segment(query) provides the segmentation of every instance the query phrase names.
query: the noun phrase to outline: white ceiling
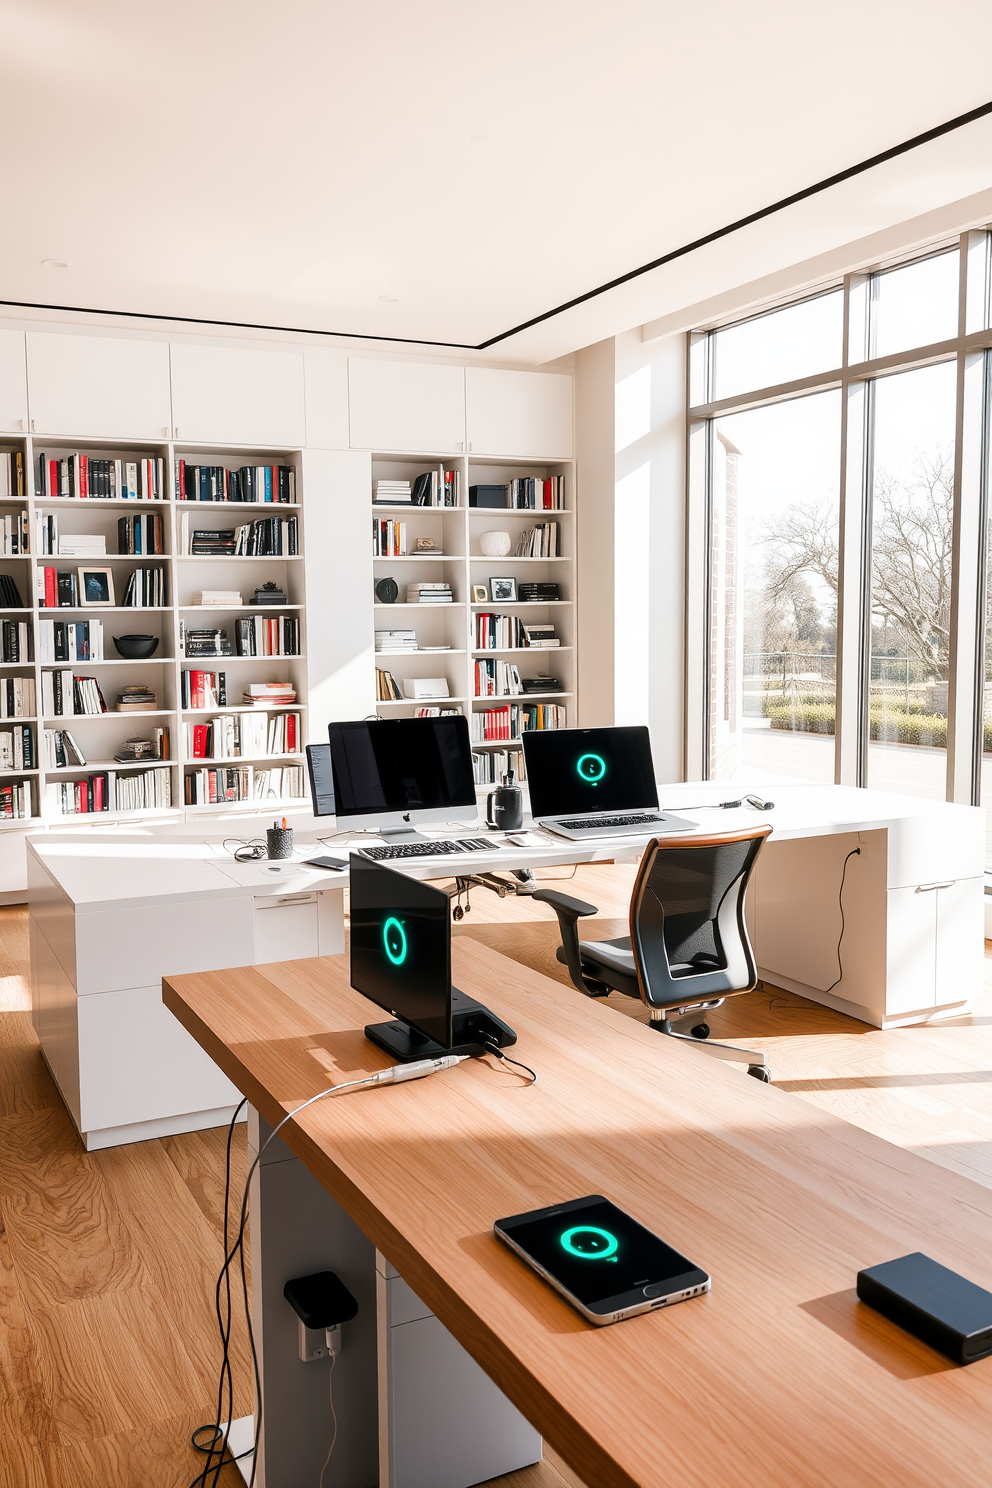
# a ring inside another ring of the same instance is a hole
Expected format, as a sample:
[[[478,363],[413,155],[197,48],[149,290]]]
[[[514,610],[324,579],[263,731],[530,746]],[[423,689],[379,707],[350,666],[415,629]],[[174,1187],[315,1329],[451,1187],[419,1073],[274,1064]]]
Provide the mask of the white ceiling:
[[[652,0],[419,0],[381,0],[361,5],[294,0],[1,0],[0,73],[5,224],[0,239],[0,299],[475,345],[707,233],[991,99],[992,9],[984,0],[835,0],[829,8],[781,0]],[[494,347],[496,357],[541,361],[933,208],[992,188],[992,122],[983,121]],[[42,267],[45,258],[68,260],[66,270]]]

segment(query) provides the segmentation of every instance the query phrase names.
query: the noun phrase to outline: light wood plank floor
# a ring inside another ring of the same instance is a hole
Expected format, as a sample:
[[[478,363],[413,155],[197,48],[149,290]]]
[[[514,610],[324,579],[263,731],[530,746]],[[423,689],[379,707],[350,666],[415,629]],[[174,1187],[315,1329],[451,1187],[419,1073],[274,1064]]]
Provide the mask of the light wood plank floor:
[[[224,1132],[199,1133],[86,1155],[42,1061],[30,1022],[25,910],[0,908],[0,1483],[7,1488],[186,1488],[203,1464],[187,1443],[192,1428],[211,1416],[217,1364],[212,1285],[220,1262]],[[786,993],[769,988],[733,1000],[709,1019],[715,1036],[759,1044],[769,1052],[776,1085],[992,1186],[992,995],[978,988],[973,1016],[927,1027],[881,1033]],[[555,958],[556,922],[546,905],[475,891],[471,911],[454,933],[469,934],[563,982],[563,997],[578,996]],[[633,867],[599,864],[570,873],[549,870],[538,875],[599,906],[601,914],[581,925],[589,939],[624,934]],[[561,1488],[578,1480],[553,1460],[500,1480],[504,1488]],[[236,1413],[249,1409],[250,1389],[243,1331],[236,1333]],[[618,1015],[645,1017],[639,1004],[614,996],[607,1001]],[[235,1143],[235,1183],[242,1181],[246,1163],[243,1127]],[[241,1476],[229,1465],[219,1479],[221,1488],[237,1488]]]

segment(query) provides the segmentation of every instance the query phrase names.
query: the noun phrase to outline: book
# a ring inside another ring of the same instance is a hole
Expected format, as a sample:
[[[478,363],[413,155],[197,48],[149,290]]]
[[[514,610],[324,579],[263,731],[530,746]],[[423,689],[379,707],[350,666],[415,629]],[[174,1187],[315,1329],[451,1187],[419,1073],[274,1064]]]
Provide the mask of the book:
[[[131,461],[90,456],[84,453],[73,453],[58,459],[39,451],[37,459],[38,475],[36,495],[39,499],[164,500],[166,495],[164,461],[162,457],[144,457]]]

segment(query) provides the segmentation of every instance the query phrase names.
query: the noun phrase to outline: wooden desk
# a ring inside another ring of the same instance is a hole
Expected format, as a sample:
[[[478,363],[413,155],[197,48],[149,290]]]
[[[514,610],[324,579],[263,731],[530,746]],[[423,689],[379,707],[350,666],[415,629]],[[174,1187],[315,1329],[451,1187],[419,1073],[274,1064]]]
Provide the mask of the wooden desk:
[[[656,1034],[463,937],[453,943],[453,979],[518,1029],[518,1054],[540,1074],[532,1089],[492,1061],[469,1063],[432,1079],[317,1103],[284,1129],[287,1144],[489,1375],[591,1488],[637,1485],[647,1488],[976,1488],[987,1481],[992,1437],[992,1360],[958,1369],[855,1301],[856,1270],[918,1248],[992,1289],[992,1192]],[[166,978],[164,1002],[270,1124],[328,1083],[378,1068],[384,1060],[360,1032],[378,1012],[348,986],[347,961],[338,957]],[[491,1237],[494,1218],[592,1191],[604,1192],[713,1274],[711,1295],[608,1328],[592,1328]]]

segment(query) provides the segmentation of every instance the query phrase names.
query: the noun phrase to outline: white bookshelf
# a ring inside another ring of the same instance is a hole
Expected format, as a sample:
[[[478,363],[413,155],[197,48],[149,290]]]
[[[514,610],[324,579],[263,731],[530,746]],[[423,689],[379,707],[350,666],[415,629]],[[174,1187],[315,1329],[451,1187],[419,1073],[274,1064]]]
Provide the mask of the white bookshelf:
[[[304,790],[307,699],[303,505],[299,451],[224,447],[192,450],[175,442],[127,442],[30,436],[0,439],[0,450],[20,450],[25,463],[24,496],[0,499],[0,514],[22,510],[28,517],[29,553],[0,557],[0,571],[14,576],[25,608],[0,610],[0,618],[29,621],[32,660],[0,666],[0,677],[29,676],[35,684],[36,716],[0,721],[0,730],[27,724],[34,734],[36,767],[31,770],[0,772],[0,784],[29,780],[32,800],[31,818],[0,818],[0,853],[5,836],[44,826],[130,823],[146,819],[181,818],[185,812],[223,814],[305,808],[307,796],[186,805],[183,779],[194,769],[253,766],[255,770],[301,765]],[[41,496],[38,491],[38,456],[42,452],[54,459],[78,452],[109,459],[161,458],[168,494],[152,501]],[[220,714],[270,714],[298,711],[301,724],[295,753],[194,761],[186,748],[184,723],[206,722]],[[176,500],[176,469],[180,457],[198,465],[291,465],[296,469],[297,499],[293,502],[213,503]],[[160,568],[164,572],[167,604],[154,607],[88,605],[45,607],[37,597],[35,575],[37,568],[75,569],[85,565],[112,569],[117,600],[135,568]],[[172,807],[62,814],[47,803],[45,787],[53,782],[78,781],[109,769],[126,778],[157,768],[169,771]],[[236,620],[241,616],[283,614],[300,621],[300,653],[293,657],[183,657],[179,651],[179,622],[205,627],[208,614],[236,646]],[[202,558],[180,552],[182,513],[195,511],[200,526],[225,528],[264,516],[297,517],[299,555]],[[42,715],[42,674],[55,666],[97,679],[110,712],[93,715]],[[41,662],[41,622],[86,620],[103,620],[104,660],[71,663]],[[35,514],[58,514],[60,534],[103,534],[108,553],[91,559],[39,552]],[[118,555],[117,519],[151,511],[162,517],[163,554]],[[220,709],[182,709],[181,673],[186,668],[226,673],[229,705]],[[169,760],[119,763],[113,758],[129,738],[150,737],[155,726],[169,728]],[[88,761],[84,767],[46,767],[42,730],[69,730]],[[241,702],[247,682],[290,681],[298,692],[295,705],[259,708]],[[160,642],[153,658],[128,660],[115,653],[113,636],[151,634]],[[155,694],[156,708],[138,712],[114,712],[117,695],[128,684],[145,683]],[[244,603],[237,607],[201,606],[193,600],[205,588],[239,589]],[[286,592],[288,604],[262,607],[248,604],[256,587],[272,579]]]
[[[373,602],[373,629],[415,629],[419,645],[446,645],[447,651],[401,650],[375,653],[375,667],[391,672],[399,686],[415,678],[444,677],[448,685],[448,698],[377,701],[375,710],[380,717],[412,717],[423,705],[454,709],[468,716],[514,703],[555,703],[564,707],[566,726],[576,722],[577,657],[574,615],[576,570],[575,467],[572,461],[421,454],[373,453],[371,461],[370,516],[405,522],[410,551],[421,536],[433,538],[442,555],[371,556],[371,586],[391,576],[400,588],[397,603]],[[514,478],[564,476],[564,508],[547,510],[519,510],[469,507],[469,488],[478,484],[505,484]],[[458,472],[458,506],[454,508],[380,504],[373,499],[379,479],[409,479],[439,465]],[[513,615],[525,623],[552,622],[562,644],[557,648],[478,649],[475,644],[475,616],[481,612]],[[522,678],[550,674],[561,681],[561,691],[488,697],[475,696],[475,662],[488,657],[515,663]],[[472,601],[472,585],[487,584],[495,577],[513,577],[517,583],[548,581],[560,584],[562,598],[555,602]],[[560,556],[553,558],[515,557],[514,550],[521,532],[547,520],[557,522]],[[455,603],[434,605],[405,602],[406,584],[418,580],[441,580],[451,583]],[[482,533],[503,530],[511,536],[511,553],[503,558],[485,557],[480,547]],[[521,747],[518,740],[473,742],[473,753],[480,755]],[[372,525],[369,521],[368,552],[372,554]],[[477,786],[480,795],[492,788],[487,784]]]

